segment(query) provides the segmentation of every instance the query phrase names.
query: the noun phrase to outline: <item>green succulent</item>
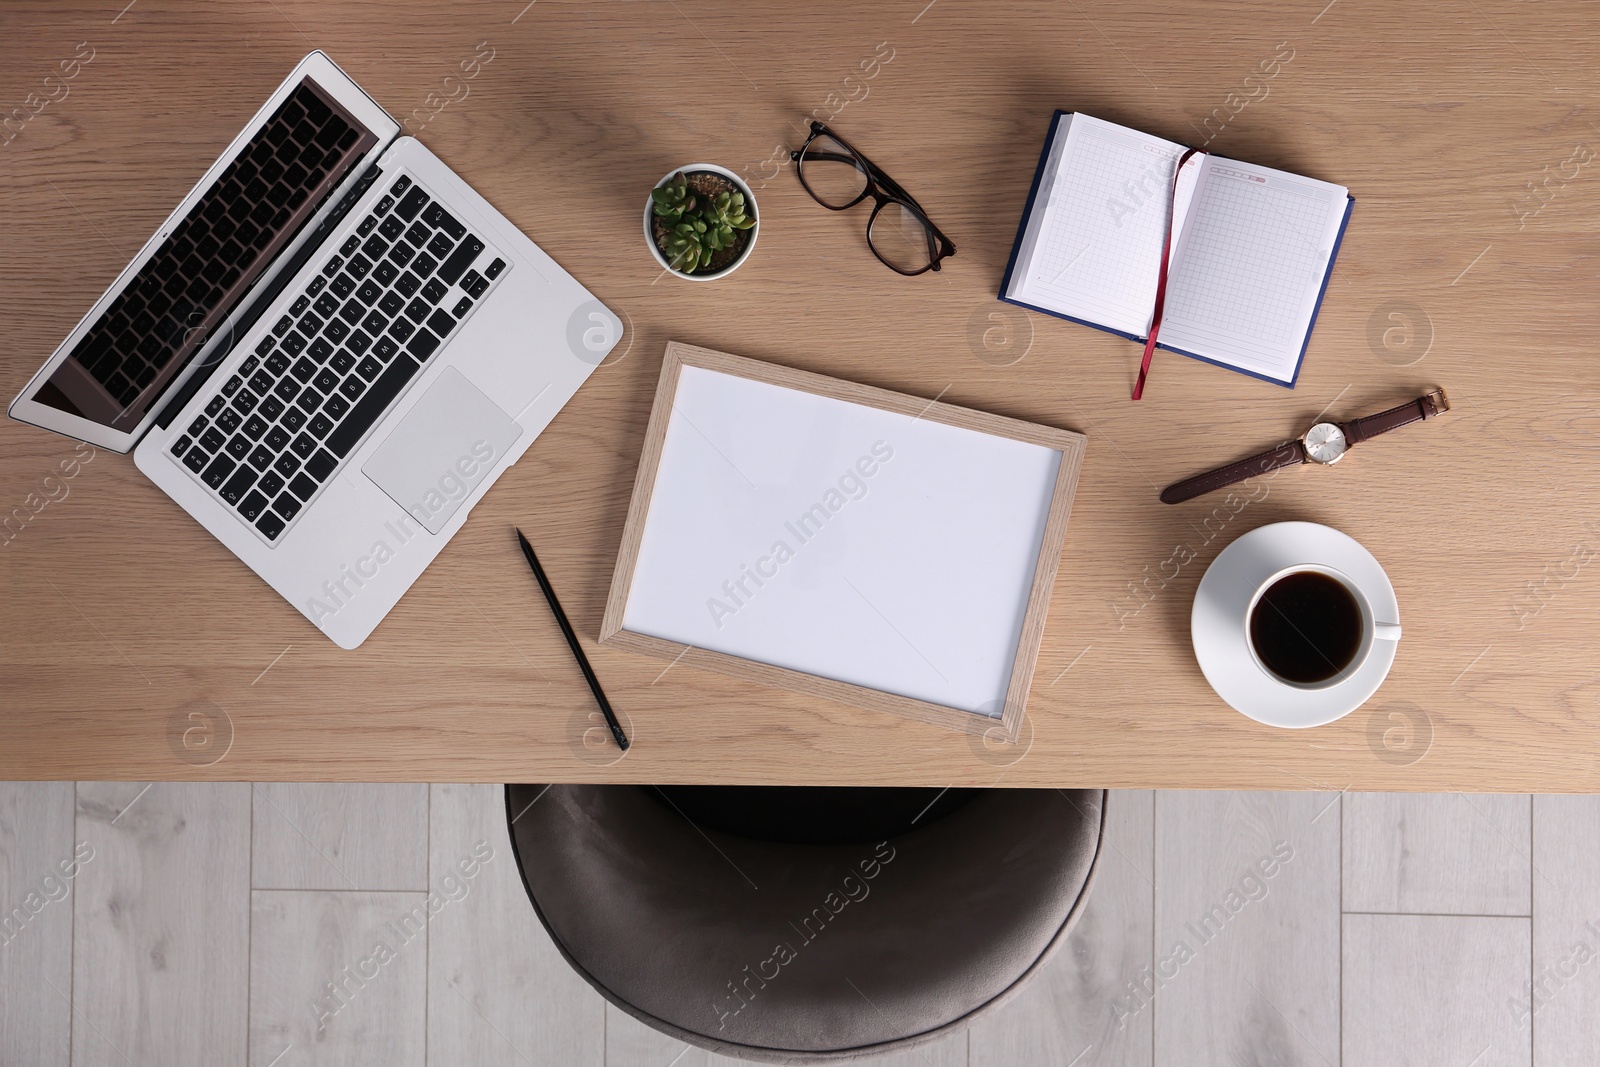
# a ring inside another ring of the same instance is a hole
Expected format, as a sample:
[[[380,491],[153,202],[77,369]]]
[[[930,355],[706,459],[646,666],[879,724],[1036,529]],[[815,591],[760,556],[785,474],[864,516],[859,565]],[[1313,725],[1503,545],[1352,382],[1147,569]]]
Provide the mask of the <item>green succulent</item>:
[[[669,225],[676,224],[685,213],[694,211],[697,202],[692,190],[688,187],[685,175],[680,172],[669,182],[653,190],[652,195],[655,214]]]
[[[756,220],[747,214],[744,195],[740,192],[721,192],[708,201],[697,199],[682,172],[652,192],[654,214],[667,226],[666,256],[673,269],[688,275],[708,266],[715,252],[733,246],[740,231],[752,229]]]
[[[666,254],[671,267],[686,274],[692,274],[701,267],[709,264],[714,251],[723,245],[712,243],[715,234],[703,219],[696,217],[683,220],[672,228],[666,242]]]

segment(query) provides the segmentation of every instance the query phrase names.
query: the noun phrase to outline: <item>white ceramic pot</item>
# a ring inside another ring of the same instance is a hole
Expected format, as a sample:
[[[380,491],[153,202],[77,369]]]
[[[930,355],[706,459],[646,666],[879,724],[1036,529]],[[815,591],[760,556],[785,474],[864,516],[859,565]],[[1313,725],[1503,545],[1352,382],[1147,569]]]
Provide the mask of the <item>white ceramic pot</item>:
[[[674,276],[686,280],[697,282],[708,282],[726,277],[748,260],[755,246],[760,227],[760,215],[753,192],[735,173],[720,166],[704,163],[696,163],[673,169],[659,181],[653,189],[665,185],[678,173],[710,172],[725,178],[734,184],[744,196],[749,211],[755,214],[756,224],[748,232],[748,240],[740,257],[718,272],[707,274],[686,274],[672,267],[656,244],[652,230],[653,210],[653,199],[647,195],[643,220],[643,228],[646,244],[658,264]]]

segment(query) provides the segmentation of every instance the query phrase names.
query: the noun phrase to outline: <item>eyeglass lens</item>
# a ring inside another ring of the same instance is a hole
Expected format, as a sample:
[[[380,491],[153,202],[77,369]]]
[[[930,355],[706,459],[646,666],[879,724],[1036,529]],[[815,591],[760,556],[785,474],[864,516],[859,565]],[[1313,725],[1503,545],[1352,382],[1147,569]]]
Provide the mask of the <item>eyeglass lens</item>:
[[[814,197],[828,207],[845,208],[861,197],[868,184],[867,173],[849,149],[830,136],[820,135],[810,141],[798,161],[801,180]]]
[[[907,273],[920,271],[930,266],[934,244],[933,237],[920,215],[896,200],[884,204],[875,213],[868,230],[868,241],[875,252],[892,268]]]

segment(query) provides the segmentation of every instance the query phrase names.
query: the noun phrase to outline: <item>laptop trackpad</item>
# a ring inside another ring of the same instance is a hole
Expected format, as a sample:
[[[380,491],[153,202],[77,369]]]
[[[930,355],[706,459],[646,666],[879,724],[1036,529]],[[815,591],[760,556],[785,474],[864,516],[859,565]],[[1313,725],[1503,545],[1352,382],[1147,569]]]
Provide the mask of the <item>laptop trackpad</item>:
[[[522,427],[454,368],[446,368],[361,468],[366,475],[431,533],[438,534],[478,484],[485,479],[522,433]]]

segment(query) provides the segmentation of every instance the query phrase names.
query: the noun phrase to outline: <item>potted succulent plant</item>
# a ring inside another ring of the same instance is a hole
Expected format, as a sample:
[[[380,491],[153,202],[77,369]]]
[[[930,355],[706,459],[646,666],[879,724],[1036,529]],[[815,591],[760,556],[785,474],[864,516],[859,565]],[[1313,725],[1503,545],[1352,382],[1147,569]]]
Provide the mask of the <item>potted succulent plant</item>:
[[[759,228],[753,193],[730,171],[711,164],[695,164],[665,176],[652,191],[645,208],[644,229],[649,247],[662,268],[691,281],[706,281],[729,274],[746,260],[754,247]]]

